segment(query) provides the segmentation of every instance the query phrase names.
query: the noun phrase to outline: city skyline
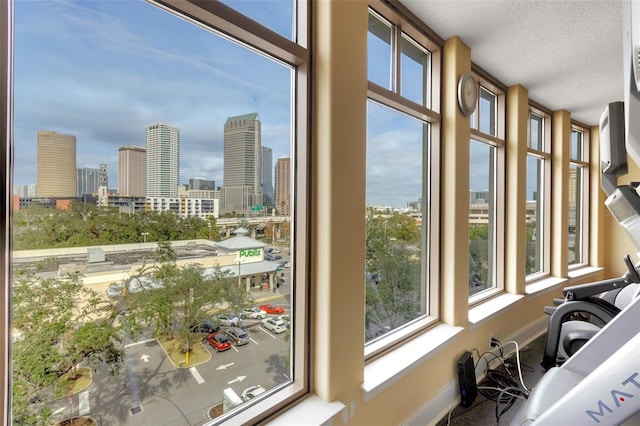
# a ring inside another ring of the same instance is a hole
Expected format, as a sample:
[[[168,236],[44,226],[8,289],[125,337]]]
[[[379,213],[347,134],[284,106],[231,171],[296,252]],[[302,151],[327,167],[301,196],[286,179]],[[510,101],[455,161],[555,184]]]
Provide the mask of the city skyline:
[[[109,164],[109,182],[114,189],[118,187],[118,147],[126,145],[145,145],[145,130],[148,123],[167,122],[181,130],[180,184],[188,183],[189,178],[205,178],[223,185],[223,128],[227,117],[257,111],[263,122],[263,143],[273,149],[274,158],[290,156],[291,124],[290,68],[263,57],[257,57],[245,49],[144,2],[53,2],[17,2],[15,8],[16,21],[15,40],[15,133],[14,137],[15,155],[14,184],[26,185],[36,183],[36,134],[41,129],[76,135],[77,140],[77,167],[97,168],[100,163]],[[257,8],[274,6],[255,4]],[[276,22],[271,28],[283,25]]]

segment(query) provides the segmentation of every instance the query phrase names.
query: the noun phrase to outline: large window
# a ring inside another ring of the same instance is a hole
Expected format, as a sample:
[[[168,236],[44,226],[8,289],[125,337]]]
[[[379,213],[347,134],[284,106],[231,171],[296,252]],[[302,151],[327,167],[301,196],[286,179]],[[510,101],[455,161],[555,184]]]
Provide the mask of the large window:
[[[480,86],[480,95],[477,109],[471,116],[469,219],[469,295],[472,302],[479,300],[491,290],[502,288],[502,269],[503,229],[504,153],[504,135],[500,92],[483,82]]]
[[[549,120],[547,115],[539,111],[531,110],[529,114],[529,125],[527,155],[526,184],[526,274],[528,279],[534,279],[549,271],[549,246],[550,228],[549,224],[550,174]]]
[[[589,168],[588,145],[588,132],[582,128],[574,127],[571,133],[571,138],[569,172],[569,215],[568,220],[569,224],[568,235],[568,257],[569,265],[580,265],[588,263],[587,243],[588,221],[588,174]]]
[[[284,13],[271,13],[286,2],[256,2],[250,14],[273,31],[241,15],[245,2],[229,2],[236,10],[216,1],[202,4],[172,2],[171,9],[151,2],[74,1],[15,2],[14,123],[11,135],[15,152],[14,182],[13,275],[12,421],[16,424],[47,424],[78,416],[90,417],[104,424],[254,424],[307,391],[308,345],[306,332],[307,222],[300,214],[308,200],[306,175],[308,62],[306,13],[290,1]]]
[[[390,23],[399,21],[392,11],[376,3],[378,10],[369,12],[369,95],[367,124],[366,267],[364,282],[366,289],[366,320],[365,337],[368,354],[374,353],[390,341],[385,336],[403,336],[426,323],[424,319],[437,315],[437,303],[431,292],[436,253],[428,241],[434,218],[430,213],[431,199],[437,195],[432,166],[434,158],[434,128],[437,124],[438,114],[431,109],[432,67],[439,62],[434,61],[434,46],[426,37],[408,25]],[[383,15],[395,18],[387,20]]]

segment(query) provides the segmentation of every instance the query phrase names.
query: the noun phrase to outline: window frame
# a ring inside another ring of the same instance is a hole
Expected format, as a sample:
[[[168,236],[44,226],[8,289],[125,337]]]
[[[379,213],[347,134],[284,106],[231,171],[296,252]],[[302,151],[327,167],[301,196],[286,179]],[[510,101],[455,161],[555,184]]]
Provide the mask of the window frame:
[[[429,126],[430,132],[424,135],[429,151],[427,155],[428,162],[423,162],[422,218],[422,252],[421,256],[422,274],[422,291],[423,307],[427,313],[369,342],[365,342],[364,353],[366,363],[396,344],[401,344],[425,329],[436,324],[440,317],[439,259],[440,199],[440,110],[441,42],[433,38],[428,31],[403,18],[402,14],[388,4],[377,0],[369,0],[369,13],[392,25],[392,69],[391,91],[368,80],[367,101],[373,102],[418,120]],[[406,38],[411,42],[418,45],[430,54],[430,65],[424,89],[426,93],[425,105],[421,105],[402,96],[401,68],[402,40]]]
[[[505,246],[505,236],[506,204],[505,200],[506,188],[506,91],[484,77],[472,67],[472,71],[479,86],[479,93],[476,110],[470,117],[470,144],[472,140],[486,144],[496,149],[495,154],[495,168],[493,172],[495,181],[494,228],[494,247],[492,265],[494,269],[494,286],[469,296],[469,307],[472,308],[504,292],[505,266],[504,258]],[[495,135],[485,133],[480,130],[482,90],[493,94],[496,98],[495,109]]]
[[[570,151],[568,166],[570,171],[572,166],[578,167],[581,172],[582,184],[580,190],[581,199],[580,208],[580,217],[577,216],[578,211],[576,206],[576,221],[580,220],[580,255],[578,260],[574,263],[568,263],[568,271],[575,270],[589,265],[589,252],[590,202],[590,166],[589,162],[590,158],[590,132],[588,128],[572,121],[571,128],[571,134],[577,133],[581,134],[581,138],[580,142],[581,154],[580,158],[573,158]],[[570,198],[570,187],[567,187],[567,198]],[[570,178],[568,183],[570,186]]]
[[[311,68],[309,47],[311,26],[310,10],[312,6],[308,0],[295,0],[293,16],[295,34],[292,41],[272,30],[267,28],[221,2],[203,2],[196,0],[144,0],[152,5],[237,44],[241,45],[261,55],[290,67],[292,75],[292,151],[291,155],[292,183],[292,248],[291,257],[295,264],[293,280],[296,284],[292,291],[292,317],[296,324],[292,329],[290,348],[292,359],[292,376],[289,381],[268,390],[271,394],[256,402],[244,404],[225,414],[209,421],[207,425],[215,425],[231,421],[240,424],[259,423],[310,393],[311,372],[310,363],[310,326],[311,320],[308,300],[311,293],[309,280],[310,260],[309,250],[311,214],[311,172],[308,160],[310,151],[310,72]],[[2,57],[2,75],[7,86],[2,88],[3,104],[2,124],[7,142],[0,149],[0,157],[5,165],[2,184],[2,194],[5,204],[2,215],[2,258],[0,268],[5,284],[3,289],[4,301],[1,306],[3,341],[2,352],[4,361],[2,366],[5,394],[11,396],[11,358],[9,346],[11,260],[11,216],[10,212],[13,170],[10,160],[13,150],[13,77],[12,72],[13,50],[13,0],[9,0],[0,6],[0,17],[3,23],[1,32],[3,46],[8,47]],[[11,415],[11,405],[8,396],[5,400],[4,412],[6,421]]]
[[[542,161],[542,174],[541,178],[542,184],[542,197],[538,196],[541,205],[538,209],[541,214],[542,223],[537,219],[538,223],[536,229],[538,234],[541,234],[543,239],[540,249],[541,253],[541,267],[539,271],[526,275],[526,283],[529,284],[535,281],[548,277],[551,269],[551,158],[551,118],[550,114],[534,106],[530,106],[529,111],[527,140],[527,160],[531,157],[536,158]],[[531,115],[535,115],[541,118],[542,122],[541,130],[542,132],[542,145],[541,149],[535,149],[531,147]]]

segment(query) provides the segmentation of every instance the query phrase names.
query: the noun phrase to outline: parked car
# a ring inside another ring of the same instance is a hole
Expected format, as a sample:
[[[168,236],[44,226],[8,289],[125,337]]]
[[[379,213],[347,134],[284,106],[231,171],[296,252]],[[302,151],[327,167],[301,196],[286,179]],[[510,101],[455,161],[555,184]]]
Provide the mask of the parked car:
[[[220,326],[214,326],[210,320],[201,320],[196,322],[190,326],[190,331],[193,333],[206,333],[208,334],[220,331]]]
[[[207,342],[218,352],[224,351],[230,349],[232,345],[231,341],[225,334],[221,333],[211,333],[206,338]]]
[[[276,318],[269,318],[262,321],[263,327],[272,332],[278,334],[285,332],[287,330],[287,326],[285,322]]]
[[[237,327],[239,322],[238,318],[232,315],[224,314],[220,315],[214,315],[212,318],[212,323],[215,324],[219,326],[232,327]]]
[[[284,258],[280,255],[277,255],[273,256],[273,259],[277,261],[277,260],[281,260]]]
[[[232,342],[237,346],[245,345],[250,342],[247,332],[240,328],[236,327],[232,327],[225,330],[225,333]]]
[[[252,319],[257,319],[261,320],[265,318],[267,313],[265,311],[255,307],[251,307],[253,308],[244,308],[240,314],[240,318],[243,319],[249,318]]]
[[[284,322],[285,323],[287,328],[289,328],[291,323],[289,314],[284,314],[276,317],[277,320],[280,320]]]
[[[258,385],[256,385],[248,388],[243,391],[241,395],[242,400],[245,402],[249,401],[249,400],[254,398],[263,393],[267,391],[262,387]]]
[[[284,309],[282,307],[273,305],[271,304],[264,304],[259,306],[259,309],[263,310],[268,314],[273,314],[280,315],[284,313]]]

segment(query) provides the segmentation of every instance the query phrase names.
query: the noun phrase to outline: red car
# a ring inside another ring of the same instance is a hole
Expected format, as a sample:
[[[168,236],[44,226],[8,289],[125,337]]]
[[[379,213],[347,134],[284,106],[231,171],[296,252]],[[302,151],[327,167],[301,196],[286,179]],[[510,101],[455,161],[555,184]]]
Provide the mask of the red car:
[[[232,344],[230,340],[225,334],[219,333],[211,333],[206,338],[209,344],[219,352],[227,350],[231,348]]]
[[[284,313],[284,309],[282,307],[269,304],[259,305],[259,309],[264,311],[268,314],[273,314],[280,315]]]

